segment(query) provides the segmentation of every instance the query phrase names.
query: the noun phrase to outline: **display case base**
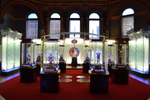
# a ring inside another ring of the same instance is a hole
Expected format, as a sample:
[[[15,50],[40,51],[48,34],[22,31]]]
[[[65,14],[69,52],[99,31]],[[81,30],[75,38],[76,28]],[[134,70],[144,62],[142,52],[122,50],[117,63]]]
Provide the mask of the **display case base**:
[[[128,84],[129,77],[128,79],[129,74],[129,70],[127,69],[120,69],[116,68],[118,69],[112,69],[111,73],[111,77],[113,78],[111,78],[113,83],[116,84]]]
[[[91,72],[90,77],[90,93],[108,93],[109,89],[109,74],[108,73],[106,74],[97,74],[99,73],[95,74],[94,73],[92,74]]]
[[[88,63],[83,63],[83,73],[88,73],[90,66],[90,64]]]
[[[1,72],[3,71],[0,72],[1,76],[7,76],[11,75],[20,71],[20,69],[16,69],[8,72]]]
[[[129,70],[130,73],[144,78],[150,78],[150,74],[146,74],[138,72],[131,70]]]

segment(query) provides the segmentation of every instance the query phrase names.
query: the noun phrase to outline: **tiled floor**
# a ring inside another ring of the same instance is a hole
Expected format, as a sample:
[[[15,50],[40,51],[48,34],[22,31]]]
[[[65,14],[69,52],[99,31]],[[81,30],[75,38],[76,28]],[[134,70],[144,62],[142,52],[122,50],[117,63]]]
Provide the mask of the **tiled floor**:
[[[131,74],[129,74],[129,76],[144,83],[150,85],[150,78],[144,78]],[[0,76],[0,83],[1,83],[8,80],[20,75],[19,71],[18,73],[12,74],[14,75],[6,76]],[[77,68],[72,68],[75,69],[82,69],[82,67],[81,66],[77,66]],[[69,66],[67,66],[67,69],[71,69],[71,67]]]

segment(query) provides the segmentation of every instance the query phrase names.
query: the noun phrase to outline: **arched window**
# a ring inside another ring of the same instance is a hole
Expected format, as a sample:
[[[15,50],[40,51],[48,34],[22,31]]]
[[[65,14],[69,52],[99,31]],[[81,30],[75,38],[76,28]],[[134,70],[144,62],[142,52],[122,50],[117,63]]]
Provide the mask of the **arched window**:
[[[70,16],[69,28],[69,32],[80,32],[80,15],[77,13],[72,13]],[[76,34],[75,37],[80,37],[80,35],[78,34]],[[72,34],[70,34],[70,37],[74,37],[74,35]]]
[[[92,39],[99,39],[99,36],[95,36],[98,35],[100,35],[100,16],[96,13],[91,13],[89,17],[89,33],[92,33],[97,35],[90,35],[89,38]]]
[[[132,8],[128,8],[126,9],[122,12],[121,19],[121,29],[122,37],[126,38],[127,37],[129,36],[127,35],[133,32],[134,32],[134,10]]]
[[[54,13],[50,16],[50,20],[49,27],[50,25],[49,30],[49,34],[60,33],[61,31],[61,18],[59,14],[58,13]],[[51,34],[50,39],[60,39],[60,34],[56,34],[58,35],[52,35]]]
[[[36,14],[35,13],[31,13],[27,16],[26,25],[26,38],[29,39],[34,39],[38,37],[38,18]]]

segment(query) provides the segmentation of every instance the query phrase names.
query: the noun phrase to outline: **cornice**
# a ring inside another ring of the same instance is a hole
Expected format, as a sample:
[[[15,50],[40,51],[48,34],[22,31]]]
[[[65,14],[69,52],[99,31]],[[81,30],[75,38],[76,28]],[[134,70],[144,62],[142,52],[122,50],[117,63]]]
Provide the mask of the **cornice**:
[[[94,1],[88,0],[84,1],[86,0],[77,1],[79,0],[70,0],[72,1],[68,0],[59,0],[61,1],[57,0],[57,2],[54,1],[56,0],[51,0],[47,1],[47,0],[42,1],[32,0],[27,0],[27,1],[38,4],[45,6],[105,6],[113,4],[124,1],[125,0],[119,0],[113,1],[108,3],[107,0],[94,0],[96,1],[92,0]]]

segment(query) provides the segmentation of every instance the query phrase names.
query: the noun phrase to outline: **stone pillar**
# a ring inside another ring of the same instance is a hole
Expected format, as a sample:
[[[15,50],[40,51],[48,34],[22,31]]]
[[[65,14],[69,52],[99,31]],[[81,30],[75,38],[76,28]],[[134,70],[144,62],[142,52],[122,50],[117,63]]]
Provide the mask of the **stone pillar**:
[[[106,38],[110,38],[110,26],[106,26],[105,29],[105,35],[108,37]]]
[[[46,35],[45,30],[45,26],[43,25],[39,25],[39,26],[38,38],[40,38],[45,35]]]

